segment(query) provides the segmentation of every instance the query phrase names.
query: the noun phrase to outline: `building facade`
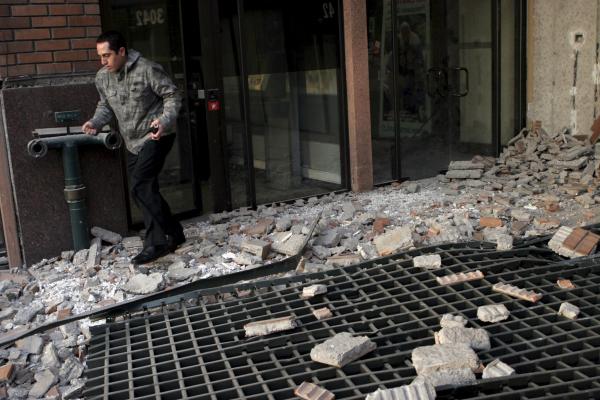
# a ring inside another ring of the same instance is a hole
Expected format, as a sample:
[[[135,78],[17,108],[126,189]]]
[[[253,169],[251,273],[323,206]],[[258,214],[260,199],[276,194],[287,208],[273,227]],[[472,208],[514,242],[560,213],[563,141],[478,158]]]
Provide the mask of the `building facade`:
[[[571,81],[568,94],[557,91],[565,75],[547,64],[547,56],[566,46],[571,50],[554,56],[559,66],[577,56],[576,68],[591,68],[591,54],[595,52],[597,0],[577,0],[567,6],[559,0],[345,0],[332,1],[220,0],[0,0],[0,116],[0,209],[3,234],[0,238],[12,266],[29,264],[72,247],[68,210],[63,196],[64,176],[60,151],[50,150],[45,158],[34,159],[25,150],[36,129],[65,126],[56,120],[56,112],[78,110],[81,120],[70,123],[76,128],[91,116],[98,98],[92,79],[99,66],[94,40],[102,30],[117,29],[125,35],[130,46],[163,66],[186,96],[178,122],[178,138],[161,176],[162,191],[176,213],[183,218],[216,211],[267,204],[343,190],[363,191],[390,181],[434,176],[445,170],[450,160],[468,159],[477,154],[493,156],[530,118],[559,123],[553,108],[573,101],[573,86],[588,84],[585,69],[579,83]],[[78,151],[90,224],[124,233],[141,222],[141,215],[129,197],[122,153],[87,145]],[[568,111],[569,127],[591,125],[596,108],[593,102],[577,114],[578,109]],[[550,75],[555,83],[548,98],[540,99],[539,88],[546,86]],[[562,42],[554,29],[552,41],[546,35],[548,22],[565,33]]]

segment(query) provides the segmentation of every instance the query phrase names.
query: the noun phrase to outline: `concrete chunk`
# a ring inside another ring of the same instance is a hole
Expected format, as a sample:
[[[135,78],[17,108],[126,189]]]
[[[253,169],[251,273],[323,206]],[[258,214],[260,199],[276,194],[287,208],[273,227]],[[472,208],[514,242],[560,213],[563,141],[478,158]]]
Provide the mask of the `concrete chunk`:
[[[510,313],[506,306],[502,304],[492,305],[482,306],[478,307],[477,314],[478,319],[484,322],[491,322],[493,323],[505,320],[509,317]]]
[[[447,328],[442,328],[439,332],[435,332],[434,336],[437,344],[451,344],[464,343],[475,350],[490,350],[491,348],[488,332],[483,329],[479,329],[460,327],[451,327]]]
[[[537,293],[533,291],[519,288],[513,285],[501,283],[497,283],[492,286],[492,290],[498,292],[520,299],[528,301],[534,303],[538,301],[542,298],[542,294]]]
[[[497,250],[502,251],[511,250],[513,247],[513,238],[511,235],[505,234],[499,234],[497,238]]]
[[[481,271],[477,270],[476,271],[472,271],[465,273],[462,272],[460,273],[448,275],[441,277],[436,277],[437,282],[441,285],[452,285],[457,284],[462,282],[484,279],[484,275]]]
[[[303,288],[303,291],[301,297],[305,299],[311,298],[317,295],[323,294],[327,293],[327,286],[323,284],[317,284],[309,286]]]
[[[436,388],[442,386],[448,385],[456,387],[464,386],[472,384],[476,382],[476,377],[473,371],[468,368],[460,368],[456,369],[442,369],[435,371],[425,373],[419,376],[423,378]]]
[[[119,234],[105,229],[100,227],[95,226],[91,228],[91,234],[95,237],[99,238],[104,241],[116,245],[122,241],[122,236]]]
[[[384,256],[392,254],[404,249],[407,249],[413,246],[412,233],[412,228],[406,225],[405,227],[401,227],[376,237],[374,243],[380,256]]]
[[[418,256],[413,258],[413,263],[414,267],[429,269],[439,269],[441,266],[441,256],[438,254],[433,254],[431,255],[426,255]]]
[[[295,389],[294,394],[302,399],[307,400],[335,400],[335,395],[329,391],[321,387],[309,382],[303,382],[299,387]]]
[[[313,311],[313,315],[319,320],[320,320],[332,317],[333,315],[331,311],[326,307],[324,307]]]
[[[19,340],[15,343],[17,348],[29,354],[33,354],[37,355],[42,353],[44,342],[42,338],[38,335],[33,335]]]
[[[461,343],[455,344],[441,344],[429,346],[424,346],[416,348],[412,351],[412,362],[417,374],[421,375],[437,371],[443,369],[456,369],[467,368],[473,371],[478,369],[480,363],[477,354],[467,344]]]
[[[246,337],[259,336],[264,336],[272,333],[284,331],[293,329],[300,325],[296,318],[292,316],[285,317],[272,319],[260,321],[252,322],[244,325],[245,335]]]
[[[396,388],[388,389],[378,389],[374,392],[367,395],[366,400],[434,400],[436,397],[435,387],[428,381],[424,379],[418,379],[409,385],[404,385]]]
[[[259,257],[263,260],[265,260],[269,253],[272,245],[268,242],[258,239],[249,239],[244,241],[243,241],[241,245],[241,249],[246,251]]]
[[[318,362],[340,368],[353,361],[372,351],[376,348],[376,344],[367,337],[363,336],[353,337],[352,333],[344,332],[338,334],[313,348],[310,354],[312,360]]]
[[[446,178],[453,179],[479,179],[482,177],[483,173],[481,169],[475,169],[473,170],[450,170],[445,174]]]
[[[293,234],[290,232],[282,234],[284,235],[279,239],[274,241],[271,246],[271,249],[276,252],[286,255],[291,256],[295,255],[300,252],[304,244],[306,236],[301,234]]]
[[[561,279],[557,280],[557,286],[562,289],[574,289],[575,287],[571,280],[567,279]]]
[[[49,369],[45,369],[35,374],[35,384],[31,388],[29,392],[29,396],[33,398],[39,398],[43,396],[50,388],[53,385],[58,381],[57,377]]]
[[[330,265],[338,267],[342,267],[357,264],[361,262],[362,258],[357,254],[346,254],[342,255],[338,255],[330,257],[326,260],[326,265]]]
[[[482,374],[482,378],[485,379],[497,377],[508,376],[515,374],[515,370],[505,363],[499,360],[500,359],[495,359],[486,366]]]
[[[580,313],[580,309],[576,306],[568,302],[563,302],[560,307],[559,310],[558,314],[565,317],[573,320],[577,318],[578,314]]]
[[[480,163],[469,161],[451,161],[448,166],[448,170],[471,170],[484,169],[485,167],[484,163]]]
[[[467,322],[467,321],[464,317],[460,315],[444,314],[441,319],[440,322],[440,326],[443,328],[458,327],[462,327],[466,326]]]

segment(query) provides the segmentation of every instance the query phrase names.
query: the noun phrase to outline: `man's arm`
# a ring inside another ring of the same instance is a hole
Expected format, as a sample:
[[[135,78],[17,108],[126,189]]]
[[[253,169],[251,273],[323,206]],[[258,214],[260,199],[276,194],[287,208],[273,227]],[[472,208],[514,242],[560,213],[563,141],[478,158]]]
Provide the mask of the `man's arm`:
[[[101,129],[114,118],[114,113],[112,109],[108,103],[103,89],[96,79],[96,87],[99,94],[100,99],[97,105],[93,118],[87,122],[83,125],[82,129],[85,133],[92,134],[96,134],[99,129]]]
[[[163,99],[163,113],[158,118],[158,119],[163,130],[170,130],[175,127],[179,110],[180,110],[182,103],[182,96],[176,85],[172,81],[161,66],[157,64],[153,64],[149,72],[149,79],[152,90]]]

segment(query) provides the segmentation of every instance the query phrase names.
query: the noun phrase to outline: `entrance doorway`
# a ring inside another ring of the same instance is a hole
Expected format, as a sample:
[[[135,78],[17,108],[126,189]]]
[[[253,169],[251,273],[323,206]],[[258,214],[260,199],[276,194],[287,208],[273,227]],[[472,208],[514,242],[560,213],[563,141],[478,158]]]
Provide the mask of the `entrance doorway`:
[[[442,1],[420,0],[368,0],[369,57],[374,171],[374,182],[379,183],[400,179],[417,179],[434,176],[446,170],[450,161],[471,159],[475,155],[496,156],[502,144],[507,142],[520,128],[523,119],[524,74],[521,67],[523,2],[516,0],[448,0]]]
[[[341,7],[338,1],[210,0],[185,1],[127,0],[107,0],[102,3],[104,28],[120,30],[125,36],[130,47],[140,51],[144,56],[161,64],[185,93],[185,99],[178,123],[178,139],[161,176],[161,191],[176,213],[187,215],[276,202],[326,193],[347,187],[345,156],[344,78],[342,68]],[[140,221],[141,216],[131,201],[132,222]]]

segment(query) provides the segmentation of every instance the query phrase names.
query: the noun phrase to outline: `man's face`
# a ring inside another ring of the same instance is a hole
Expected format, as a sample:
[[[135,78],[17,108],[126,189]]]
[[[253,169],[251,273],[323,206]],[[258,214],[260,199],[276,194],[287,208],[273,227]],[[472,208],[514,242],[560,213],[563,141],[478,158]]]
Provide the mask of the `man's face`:
[[[116,73],[123,67],[127,60],[126,52],[125,48],[121,47],[118,52],[110,49],[108,42],[103,42],[101,43],[97,43],[97,52],[100,58],[102,65],[110,72]]]

